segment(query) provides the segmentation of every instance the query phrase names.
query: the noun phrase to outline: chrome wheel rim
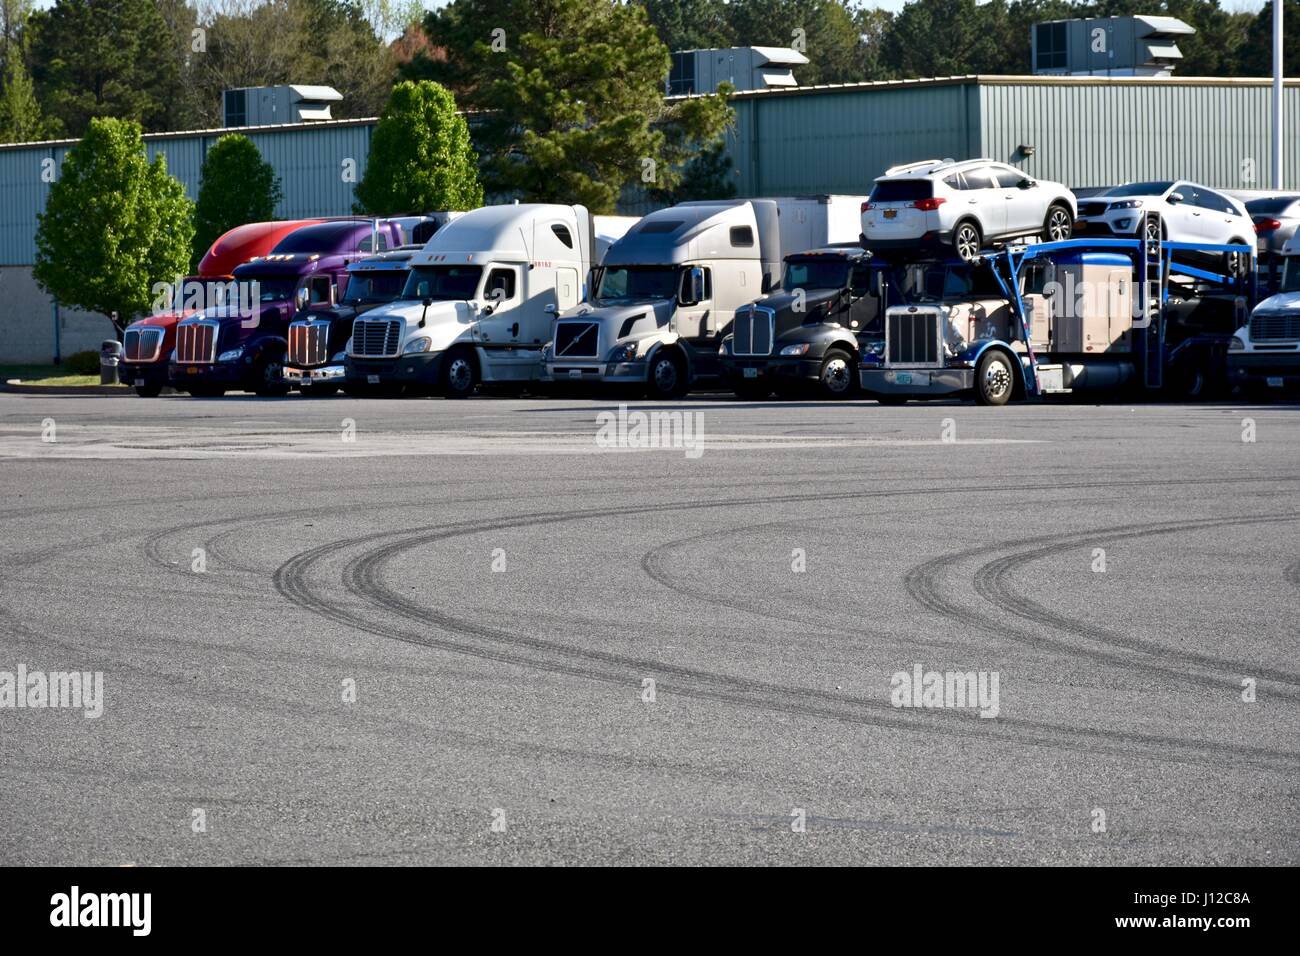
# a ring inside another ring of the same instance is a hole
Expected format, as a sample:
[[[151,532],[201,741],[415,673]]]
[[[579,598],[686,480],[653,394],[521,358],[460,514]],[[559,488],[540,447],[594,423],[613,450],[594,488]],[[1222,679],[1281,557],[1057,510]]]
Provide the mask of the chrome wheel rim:
[[[467,391],[471,385],[473,378],[472,369],[468,361],[462,358],[455,358],[449,367],[448,376],[449,383],[455,391]]]
[[[1011,378],[1010,371],[1003,362],[996,360],[989,363],[985,370],[983,377],[983,385],[986,396],[990,398],[999,398],[1008,392],[1011,386]]]
[[[826,363],[822,373],[822,381],[827,390],[834,394],[841,394],[848,390],[850,383],[849,370],[846,360],[835,358]]]
[[[1071,231],[1069,218],[1064,211],[1058,208],[1052,211],[1049,221],[1049,236],[1054,241],[1062,241],[1069,238]]]
[[[979,248],[978,237],[973,227],[963,226],[958,229],[956,245],[959,256],[966,261],[972,259],[978,254]]]

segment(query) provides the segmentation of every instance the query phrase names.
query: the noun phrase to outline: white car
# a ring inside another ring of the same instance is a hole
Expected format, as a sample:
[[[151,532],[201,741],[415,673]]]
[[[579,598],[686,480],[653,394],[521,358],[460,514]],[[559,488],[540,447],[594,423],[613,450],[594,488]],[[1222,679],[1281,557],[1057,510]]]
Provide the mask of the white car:
[[[1162,238],[1171,241],[1219,245],[1236,244],[1254,245],[1256,240],[1254,223],[1242,203],[1219,192],[1185,181],[1156,181],[1119,185],[1080,201],[1075,234],[1119,238],[1154,237],[1155,223],[1147,214],[1155,211],[1160,217]]]
[[[892,168],[876,180],[868,201],[862,204],[862,228],[864,243],[870,250],[922,246],[951,246],[960,258],[970,260],[992,241],[1037,235],[1050,242],[1071,239],[1076,209],[1072,193],[1063,184],[1030,178],[1020,169],[987,159],[959,161],[934,159]]]

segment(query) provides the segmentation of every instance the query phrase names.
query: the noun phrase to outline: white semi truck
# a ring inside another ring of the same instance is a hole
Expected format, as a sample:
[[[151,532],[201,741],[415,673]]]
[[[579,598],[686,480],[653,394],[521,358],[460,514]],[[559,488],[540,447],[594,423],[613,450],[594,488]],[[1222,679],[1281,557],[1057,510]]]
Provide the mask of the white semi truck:
[[[464,214],[442,228],[410,260],[410,274],[400,299],[356,319],[346,353],[345,378],[347,390],[434,393],[454,399],[471,395],[479,384],[526,383],[540,378],[542,347],[549,338],[552,316],[583,301],[589,276],[605,249],[636,220],[632,218],[592,216],[583,205],[511,204],[484,207]]]
[[[676,398],[686,393],[693,384],[722,380],[719,346],[731,329],[736,310],[779,286],[783,255],[859,238],[861,196],[819,196],[682,203],[646,216],[611,246],[596,276],[590,302],[565,310],[556,319],[545,355],[546,374],[552,382],[595,383],[631,386],[656,398]]]
[[[1229,383],[1245,391],[1250,398],[1300,392],[1300,237],[1293,237],[1285,243],[1281,252],[1281,275],[1276,293],[1260,302],[1251,313],[1248,321],[1237,330],[1229,345],[1227,360]]]

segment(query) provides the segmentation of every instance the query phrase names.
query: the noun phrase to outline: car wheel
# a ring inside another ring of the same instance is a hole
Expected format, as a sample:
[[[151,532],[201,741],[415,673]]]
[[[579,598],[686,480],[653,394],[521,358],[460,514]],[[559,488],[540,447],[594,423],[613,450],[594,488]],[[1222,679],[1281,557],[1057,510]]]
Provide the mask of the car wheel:
[[[1228,274],[1237,278],[1244,277],[1248,257],[1238,253],[1225,253],[1225,267]],[[1239,237],[1235,237],[1229,240],[1229,245],[1247,245],[1247,241]]]
[[[673,351],[658,353],[648,369],[647,394],[652,399],[673,399],[681,397],[686,391],[686,374],[684,364],[679,356]]]
[[[837,400],[851,397],[854,391],[854,369],[851,355],[839,349],[829,349],[823,359],[819,374],[819,390],[823,397]]]
[[[1162,222],[1159,222],[1150,216],[1145,216],[1143,220],[1143,234],[1146,240],[1163,240],[1167,238],[1167,230]]]
[[[161,393],[162,385],[144,385],[134,387],[134,391],[139,397],[146,398],[153,398],[158,397]]]
[[[971,261],[978,256],[981,246],[981,235],[977,226],[968,220],[957,225],[953,232],[952,244],[957,255],[964,261]]]
[[[446,356],[440,377],[441,392],[444,397],[451,399],[467,398],[473,394],[478,384],[478,371],[471,352],[467,349],[462,348],[453,350]]]
[[[1073,229],[1073,221],[1067,206],[1057,203],[1049,207],[1044,224],[1043,237],[1046,241],[1053,242],[1066,241],[1072,237]]]
[[[984,353],[977,367],[975,386],[975,400],[979,405],[998,406],[1007,404],[1013,392],[1014,381],[1011,363],[1005,353],[995,350]]]

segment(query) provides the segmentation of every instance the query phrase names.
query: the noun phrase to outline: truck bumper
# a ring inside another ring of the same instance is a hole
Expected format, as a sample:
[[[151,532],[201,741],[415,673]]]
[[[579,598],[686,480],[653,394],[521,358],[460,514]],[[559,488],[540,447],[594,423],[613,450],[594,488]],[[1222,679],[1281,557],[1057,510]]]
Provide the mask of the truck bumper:
[[[586,361],[572,360],[573,361],[547,362],[542,380],[557,383],[579,383],[644,384],[647,380],[648,371],[647,362],[643,360],[623,363],[604,362],[595,360]]]
[[[401,384],[419,384],[432,386],[438,383],[445,352],[415,353],[388,359],[377,359],[355,358],[348,356],[345,360],[343,381],[375,385],[388,383]]]
[[[318,384],[333,385],[341,385],[346,377],[345,365],[331,365],[322,367],[307,369],[285,366],[283,370],[283,380],[288,384],[299,387],[311,387]]]
[[[138,363],[122,362],[119,367],[119,376],[122,383],[130,386],[145,387],[166,386],[170,384],[167,362],[158,362]]]
[[[772,383],[815,382],[820,378],[821,360],[796,357],[771,357],[761,358],[728,357],[721,359],[724,380],[730,387],[741,383],[763,381]]]
[[[891,395],[914,395],[918,396],[954,393],[971,389],[974,384],[974,370],[962,368],[903,369],[861,368],[859,375],[861,388],[866,392]]]
[[[237,362],[215,363],[184,363],[168,365],[168,379],[173,388],[184,391],[190,385],[219,385],[229,388],[242,388],[250,368],[242,360]]]
[[[1289,352],[1229,352],[1227,356],[1227,374],[1229,385],[1262,385],[1280,390],[1300,390],[1300,350]]]

